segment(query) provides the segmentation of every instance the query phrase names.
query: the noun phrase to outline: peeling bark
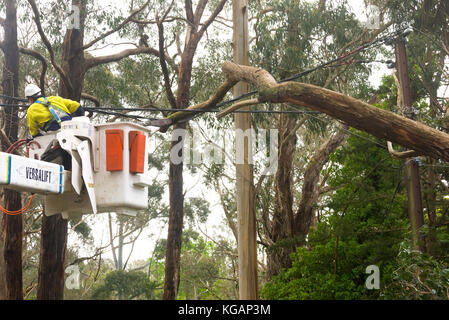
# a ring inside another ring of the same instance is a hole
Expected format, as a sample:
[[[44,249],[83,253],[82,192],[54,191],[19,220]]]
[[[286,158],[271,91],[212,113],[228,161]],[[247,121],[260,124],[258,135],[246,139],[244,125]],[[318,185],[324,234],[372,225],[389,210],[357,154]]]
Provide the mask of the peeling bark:
[[[314,214],[314,207],[320,195],[319,190],[320,185],[319,183],[320,173],[324,166],[329,160],[329,155],[333,152],[344,142],[348,135],[347,131],[340,130],[330,138],[319,148],[310,161],[306,169],[303,180],[302,193],[302,197],[295,216],[294,226],[295,234],[301,238],[305,238],[309,231]]]
[[[279,135],[278,169],[275,176],[275,186],[277,209],[274,214],[272,220],[269,224],[271,227],[270,234],[272,243],[278,247],[268,251],[267,260],[267,275],[269,279],[280,272],[282,268],[287,268],[291,266],[290,254],[293,252],[295,246],[279,244],[280,241],[293,237],[294,232],[293,227],[294,218],[293,205],[293,183],[292,179],[293,175],[293,163],[297,140],[295,127],[296,128],[297,119],[282,115],[280,119],[278,127]]]

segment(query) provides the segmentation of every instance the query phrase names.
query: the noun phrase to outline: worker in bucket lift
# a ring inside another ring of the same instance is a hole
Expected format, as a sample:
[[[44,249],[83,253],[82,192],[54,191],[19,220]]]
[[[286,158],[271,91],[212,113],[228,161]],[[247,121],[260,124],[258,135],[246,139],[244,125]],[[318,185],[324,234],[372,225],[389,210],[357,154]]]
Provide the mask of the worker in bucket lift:
[[[27,111],[27,122],[30,134],[34,138],[43,134],[41,132],[55,131],[61,128],[60,123],[72,119],[72,117],[84,116],[84,110],[79,102],[57,96],[52,96],[46,97],[41,93],[41,89],[36,84],[28,84],[25,89],[25,94],[30,104]],[[55,163],[62,164],[67,171],[71,169],[71,156],[57,144],[51,143],[46,149],[44,153],[41,157],[41,160]]]

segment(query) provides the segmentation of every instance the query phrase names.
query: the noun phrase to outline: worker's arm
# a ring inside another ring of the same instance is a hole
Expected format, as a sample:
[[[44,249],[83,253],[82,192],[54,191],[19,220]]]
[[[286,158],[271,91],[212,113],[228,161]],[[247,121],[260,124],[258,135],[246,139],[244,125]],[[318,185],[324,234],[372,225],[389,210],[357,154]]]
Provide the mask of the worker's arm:
[[[80,104],[77,109],[72,113],[71,114],[72,117],[75,117],[84,116],[85,111],[84,110],[82,106]]]
[[[75,115],[80,108],[81,108],[80,112],[77,113],[79,113],[83,112],[82,115],[84,115],[83,109],[81,106],[79,102],[72,100],[59,97],[57,97],[62,104],[65,105],[65,106],[73,118],[80,115]]]
[[[27,112],[27,123],[31,136],[34,137],[38,136],[39,132],[39,128],[34,116],[31,108],[29,108]]]

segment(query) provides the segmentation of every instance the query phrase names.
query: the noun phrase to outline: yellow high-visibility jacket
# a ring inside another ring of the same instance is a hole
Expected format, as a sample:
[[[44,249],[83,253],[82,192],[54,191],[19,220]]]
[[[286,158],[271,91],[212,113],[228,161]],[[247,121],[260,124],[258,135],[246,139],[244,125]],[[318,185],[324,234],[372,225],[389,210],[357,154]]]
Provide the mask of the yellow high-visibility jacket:
[[[41,103],[35,102],[28,107],[27,114],[27,122],[30,133],[33,137],[39,133],[39,129],[46,131],[45,128],[51,122],[55,121],[54,117],[49,110],[48,107]],[[72,100],[63,98],[58,96],[49,96],[47,98],[50,104],[55,107],[56,110],[69,115],[75,112],[79,107],[80,103]],[[38,101],[43,102],[46,100],[42,97],[35,100]],[[69,119],[60,119],[63,121]]]

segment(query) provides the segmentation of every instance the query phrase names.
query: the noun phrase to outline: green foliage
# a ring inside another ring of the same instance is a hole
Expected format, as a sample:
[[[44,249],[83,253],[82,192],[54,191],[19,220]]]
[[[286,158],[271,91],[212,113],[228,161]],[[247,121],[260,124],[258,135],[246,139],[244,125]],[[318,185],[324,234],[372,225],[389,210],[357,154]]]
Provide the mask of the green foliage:
[[[145,273],[136,271],[126,271],[120,270],[118,271],[112,271],[105,276],[103,284],[97,286],[92,293],[92,298],[97,300],[116,299],[120,299],[129,300],[146,298],[147,299],[151,299],[157,284],[150,280]]]
[[[358,132],[361,137],[351,136],[346,147],[338,150],[331,156],[331,160],[337,164],[329,170],[329,185],[339,188],[322,206],[324,212],[316,228],[308,235],[307,247],[298,247],[292,257],[292,267],[284,271],[263,287],[262,296],[268,299],[378,299],[379,290],[367,290],[365,286],[366,274],[366,267],[370,265],[378,265],[381,271],[381,283],[389,283],[392,277],[391,272],[400,242],[402,241],[406,230],[406,203],[400,185],[399,164],[389,156],[387,151],[365,139],[372,139]]]
[[[190,198],[185,202],[184,213],[186,218],[192,222],[197,221],[201,223],[205,223],[207,220],[209,213],[210,215],[209,203],[208,201],[201,198]]]
[[[190,229],[183,232],[183,238],[181,262],[181,278],[178,299],[216,299],[225,294],[221,289],[226,287],[226,283],[224,283],[222,278],[226,276],[225,256],[220,252],[220,248],[216,248],[214,243],[207,241],[196,232]]]
[[[321,7],[318,1],[312,3],[298,0],[293,1],[282,0],[284,1],[267,1],[266,5],[274,8],[271,13],[259,16],[255,28],[258,36],[254,49],[251,53],[251,58],[254,64],[264,68],[279,80],[308,69],[327,61],[334,59],[342,54],[340,50],[360,34],[363,28],[361,24],[350,10],[346,1],[338,1],[326,2],[325,7]],[[331,81],[329,88],[341,91],[342,85],[351,95],[361,97],[367,94],[368,89],[365,79],[371,70],[362,64],[353,64],[340,75],[342,80],[339,87],[334,87],[335,82]],[[336,70],[332,68],[314,72],[300,79],[300,81],[322,86],[326,83],[330,73]],[[366,59],[375,56],[375,51],[358,55],[357,58]]]
[[[74,231],[85,239],[87,239],[89,236],[92,230],[90,226],[85,222],[78,221],[74,220],[70,220],[70,225],[73,229],[75,226]]]
[[[391,283],[386,288],[382,290],[381,297],[385,299],[424,300],[445,300],[449,299],[449,264],[441,261],[420,252],[411,250],[409,241],[404,241],[401,245],[397,260],[397,264],[393,273],[393,278]]]
[[[363,276],[363,270],[359,269],[353,269],[351,273],[340,272],[336,275],[333,271],[334,265],[333,261],[335,245],[332,241],[324,244],[315,246],[312,251],[305,248],[300,248],[291,256],[292,260],[292,268],[289,269],[276,276],[274,280],[265,285],[261,293],[264,298],[279,300],[285,299],[294,300],[323,299],[327,300],[334,299],[360,299],[363,295],[364,288],[362,281],[356,281]],[[348,243],[348,247],[340,248],[345,256],[347,260],[352,248]],[[356,256],[349,257],[356,260]],[[347,265],[342,266],[346,269]]]

